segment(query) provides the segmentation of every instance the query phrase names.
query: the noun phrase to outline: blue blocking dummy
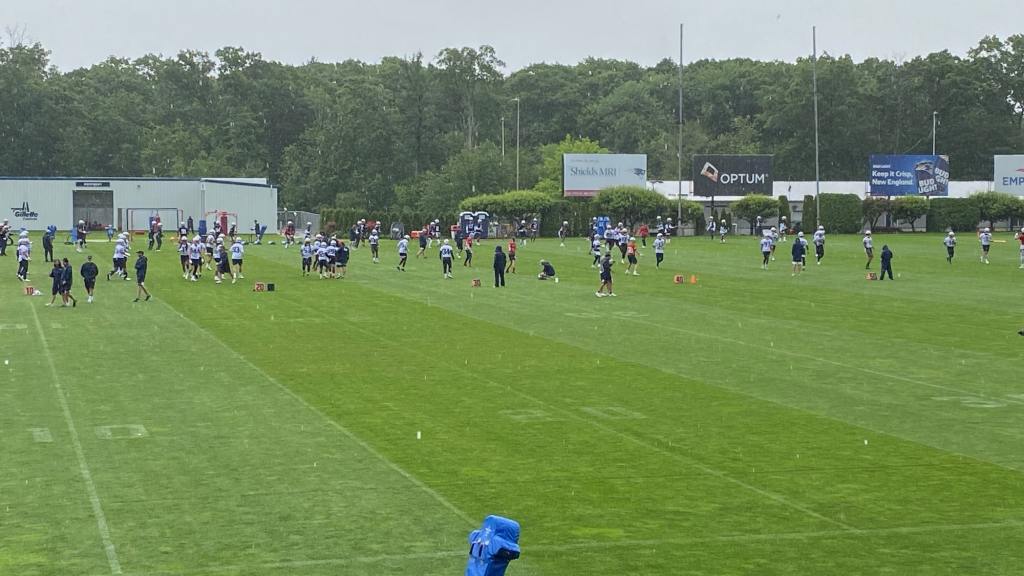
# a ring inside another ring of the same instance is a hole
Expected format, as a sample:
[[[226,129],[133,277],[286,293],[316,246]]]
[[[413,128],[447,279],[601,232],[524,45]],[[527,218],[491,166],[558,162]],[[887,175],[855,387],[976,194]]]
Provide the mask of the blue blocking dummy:
[[[510,562],[520,557],[520,548],[518,542],[520,531],[519,523],[499,516],[489,515],[483,522],[480,528],[471,532],[468,539],[470,546],[469,556],[466,569],[465,576],[503,576]]]

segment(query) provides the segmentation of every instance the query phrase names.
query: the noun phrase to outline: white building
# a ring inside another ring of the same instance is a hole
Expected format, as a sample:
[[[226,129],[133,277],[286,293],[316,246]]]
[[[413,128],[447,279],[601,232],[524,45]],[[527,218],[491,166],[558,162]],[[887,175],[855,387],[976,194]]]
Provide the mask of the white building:
[[[198,230],[200,220],[209,219],[211,226],[215,211],[228,212],[230,220],[237,221],[239,231],[249,231],[256,219],[273,233],[277,220],[278,190],[263,179],[84,177],[0,177],[0,220],[7,219],[14,229],[43,230],[53,224],[60,230],[67,230],[82,219],[93,229],[101,229],[111,224],[119,230],[141,231],[147,229],[150,216],[159,216],[166,230],[172,230],[191,216]]]

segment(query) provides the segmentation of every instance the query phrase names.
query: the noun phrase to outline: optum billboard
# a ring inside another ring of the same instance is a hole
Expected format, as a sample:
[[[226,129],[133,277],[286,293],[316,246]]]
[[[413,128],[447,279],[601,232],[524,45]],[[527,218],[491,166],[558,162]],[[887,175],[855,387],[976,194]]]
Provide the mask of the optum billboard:
[[[994,157],[994,190],[998,192],[1004,192],[1020,196],[1024,196],[1024,155],[1000,155]]]
[[[646,186],[647,164],[647,156],[643,154],[563,154],[563,196],[588,197],[594,196],[602,189],[620,185]]]
[[[739,196],[751,194],[773,195],[772,155],[693,155],[693,193],[698,196]]]

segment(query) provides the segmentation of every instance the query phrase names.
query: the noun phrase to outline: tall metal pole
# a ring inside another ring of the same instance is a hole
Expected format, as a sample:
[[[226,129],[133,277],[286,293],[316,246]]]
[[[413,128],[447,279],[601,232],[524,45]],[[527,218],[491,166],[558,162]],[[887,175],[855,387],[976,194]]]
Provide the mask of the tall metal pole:
[[[818,99],[817,86],[816,63],[817,58],[816,45],[816,26],[812,26],[812,72],[814,115],[815,147],[815,171],[816,175],[815,202],[816,225],[820,225],[821,221],[820,204],[820,169],[819,136]]]
[[[520,97],[515,97],[516,107],[516,190],[520,190]]]
[[[933,111],[933,115],[932,138],[932,155],[936,155],[936,139],[937,117],[937,111]]]
[[[505,118],[503,115],[501,118],[501,156],[503,161],[505,154]]]
[[[684,24],[680,23],[679,64],[678,87],[678,137],[677,160],[677,178],[678,182],[677,201],[677,217],[676,226],[678,231],[677,235],[682,235],[682,207],[681,203],[682,195],[682,162],[683,140],[683,54]]]

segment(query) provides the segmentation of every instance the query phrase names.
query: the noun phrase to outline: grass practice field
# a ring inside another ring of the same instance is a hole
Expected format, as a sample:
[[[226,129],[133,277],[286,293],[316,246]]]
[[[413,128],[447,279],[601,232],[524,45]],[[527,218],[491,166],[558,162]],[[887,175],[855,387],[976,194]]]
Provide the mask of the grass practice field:
[[[554,239],[520,247],[518,272],[503,291],[491,287],[492,240],[478,247],[473,271],[456,264],[454,280],[443,280],[436,248],[398,273],[393,242],[382,244],[382,264],[370,264],[369,249],[353,251],[347,280],[300,278],[298,250],[267,245],[247,247],[245,280],[236,285],[183,281],[173,243],[150,255],[150,302],[134,304],[135,282],[99,280],[96,303],[86,305],[78,272],[84,256],[60,245],[76,269],[77,309],[47,308],[50,281],[37,235],[30,276],[46,297],[23,297],[13,256],[1,259],[0,302],[0,575],[241,575],[462,574],[468,532],[492,512],[521,522],[523,555],[508,575],[627,574],[957,575],[1021,574],[1024,564],[1024,343],[1018,246],[1002,231],[988,266],[978,263],[976,238],[965,234],[952,267],[938,235],[877,236],[893,248],[896,282],[866,282],[859,236],[830,236],[825,262],[792,279],[786,243],[770,271],[762,271],[756,239],[736,236],[723,245],[703,238],[674,239],[658,272],[650,247],[643,252],[639,277],[627,277],[616,260],[615,298],[594,298],[598,282],[581,238],[561,249]],[[535,280],[541,257],[552,259],[561,283]],[[100,240],[89,247],[105,275],[113,246]],[[255,280],[277,283],[276,293],[252,293]],[[673,274],[696,275],[697,285],[672,283]]]

